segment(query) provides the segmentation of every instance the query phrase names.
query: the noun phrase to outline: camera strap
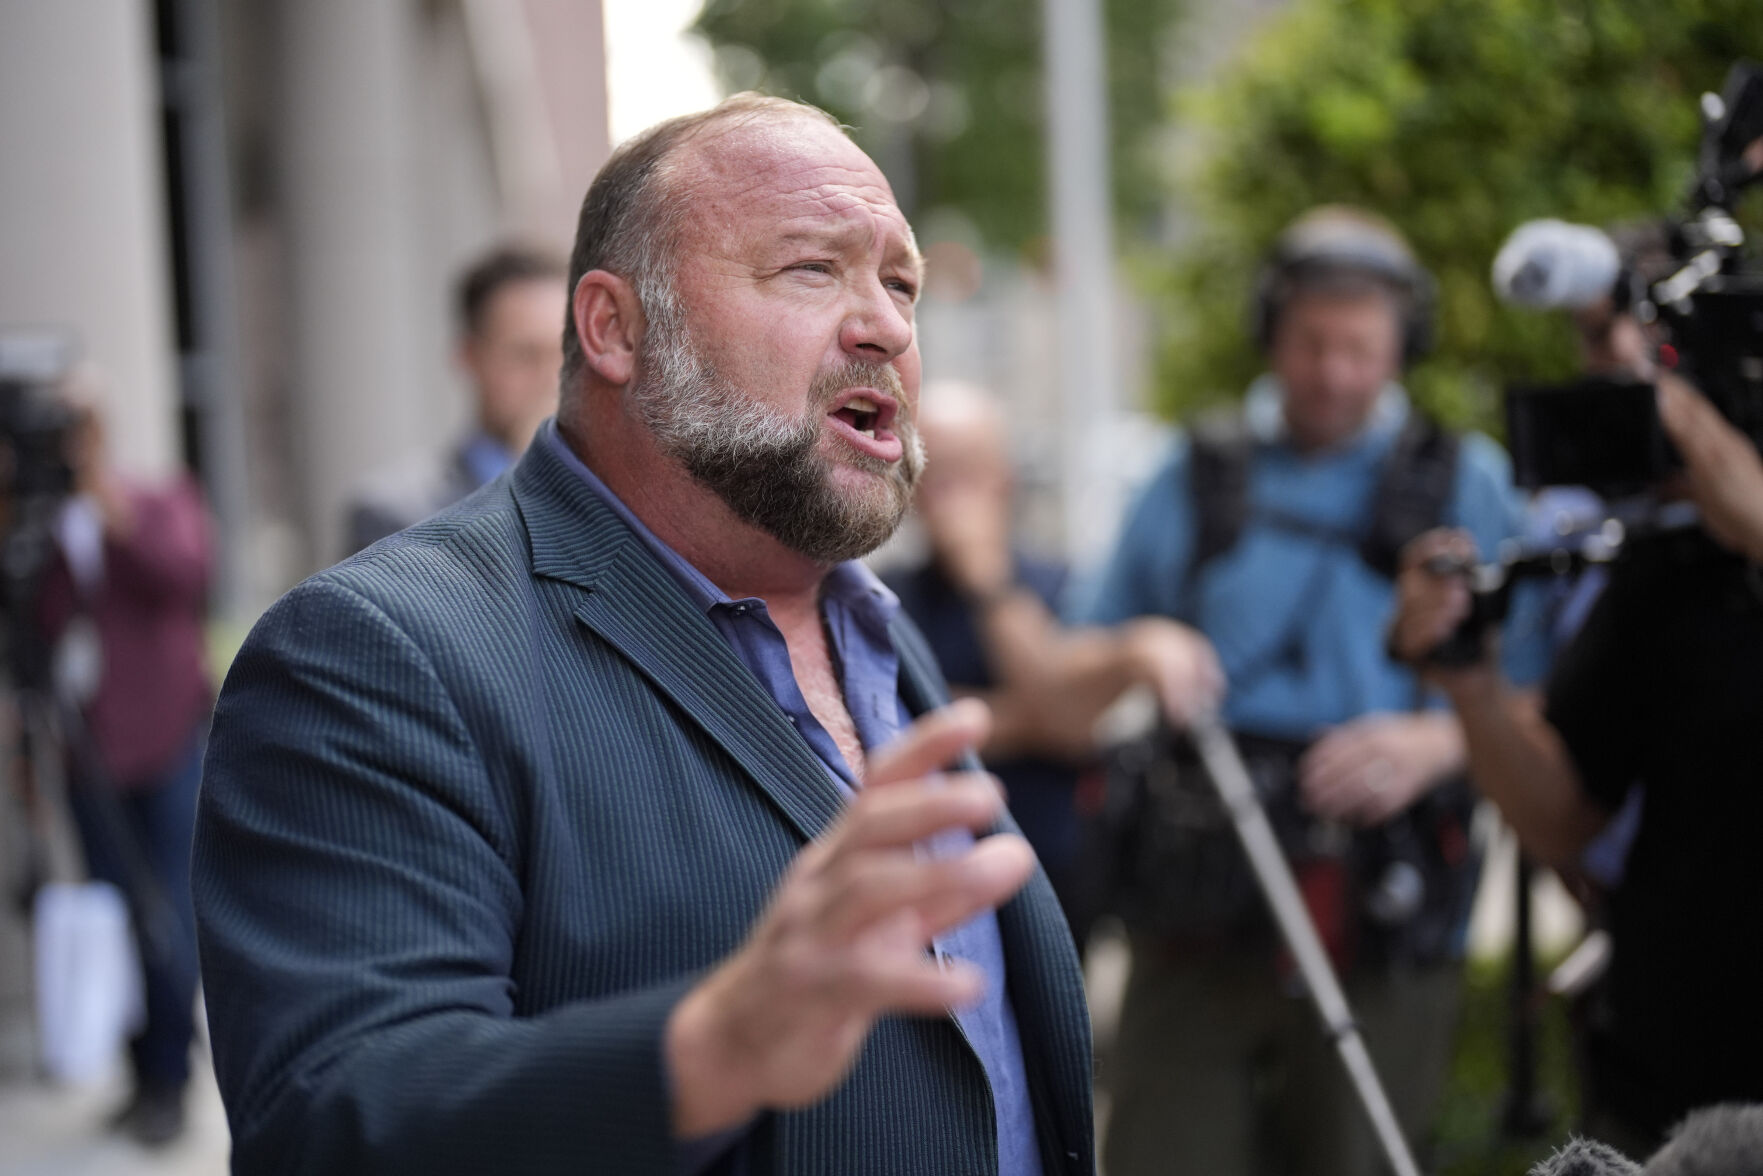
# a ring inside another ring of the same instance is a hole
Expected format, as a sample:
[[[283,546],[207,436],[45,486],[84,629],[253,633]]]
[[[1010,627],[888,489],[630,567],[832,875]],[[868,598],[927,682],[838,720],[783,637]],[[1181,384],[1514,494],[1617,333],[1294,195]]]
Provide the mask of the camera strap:
[[[1459,438],[1422,412],[1412,410],[1380,465],[1367,525],[1356,529],[1332,527],[1284,511],[1253,505],[1249,481],[1258,446],[1240,412],[1204,419],[1191,430],[1188,486],[1196,521],[1195,547],[1185,575],[1189,589],[1213,561],[1234,548],[1251,521],[1354,550],[1365,564],[1382,577],[1393,580],[1399,568],[1400,550],[1417,535],[1442,523],[1454,489],[1460,445]]]
[[[1253,505],[1249,483],[1258,445],[1242,413],[1233,412],[1204,419],[1191,430],[1189,487],[1196,523],[1194,554],[1187,567],[1181,592],[1184,619],[1202,628],[1197,589],[1205,569],[1236,546],[1250,522],[1317,541],[1321,549],[1291,614],[1277,628],[1278,636],[1232,677],[1239,687],[1282,665],[1302,664],[1304,628],[1337,551],[1347,548],[1380,577],[1393,580],[1398,570],[1401,550],[1412,538],[1443,523],[1455,483],[1460,444],[1458,437],[1418,410],[1411,411],[1379,468],[1366,525],[1357,529],[1332,527],[1283,510]]]

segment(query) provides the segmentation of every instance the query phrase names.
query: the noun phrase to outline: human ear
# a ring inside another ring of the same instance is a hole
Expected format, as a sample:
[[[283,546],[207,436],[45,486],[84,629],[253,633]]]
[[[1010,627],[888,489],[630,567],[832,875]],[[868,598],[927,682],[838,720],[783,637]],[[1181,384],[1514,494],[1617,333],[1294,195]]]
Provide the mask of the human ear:
[[[625,279],[603,270],[593,270],[583,275],[576,285],[572,297],[572,320],[587,366],[610,385],[627,384],[633,376],[644,325],[640,304],[633,288]]]

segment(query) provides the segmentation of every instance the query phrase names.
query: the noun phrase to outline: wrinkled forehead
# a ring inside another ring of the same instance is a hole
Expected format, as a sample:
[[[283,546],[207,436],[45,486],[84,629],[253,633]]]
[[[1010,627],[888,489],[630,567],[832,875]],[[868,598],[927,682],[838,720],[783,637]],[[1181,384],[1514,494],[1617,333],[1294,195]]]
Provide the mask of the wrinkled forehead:
[[[914,237],[883,173],[855,143],[831,125],[806,117],[755,121],[712,129],[683,148],[675,173],[676,193],[690,203],[687,224],[697,231],[721,236],[757,233],[772,236],[833,232],[858,234],[867,240],[879,236],[887,250],[900,252],[915,265],[919,259]]]

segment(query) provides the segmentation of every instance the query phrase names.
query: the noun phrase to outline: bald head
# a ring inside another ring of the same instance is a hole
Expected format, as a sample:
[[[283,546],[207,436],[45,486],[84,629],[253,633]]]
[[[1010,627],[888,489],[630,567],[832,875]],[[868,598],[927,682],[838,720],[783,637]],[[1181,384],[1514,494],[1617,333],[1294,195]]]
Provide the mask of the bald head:
[[[933,496],[954,489],[983,485],[994,493],[1007,493],[1013,467],[1006,439],[1004,410],[997,398],[981,385],[965,381],[939,380],[926,383],[920,402],[919,431],[924,441],[928,463],[922,494]]]
[[[804,124],[818,126],[850,142],[832,116],[810,105],[752,93],[735,94],[711,109],[663,121],[621,144],[600,170],[583,199],[568,270],[567,288],[573,291],[585,273],[602,269],[629,281],[647,313],[665,315],[676,310],[671,284],[683,227],[690,223],[696,180],[705,177],[700,152],[718,147],[718,141],[735,132],[745,136],[781,136],[787,128]],[[572,317],[564,325],[562,384],[566,391],[578,381],[585,360]]]

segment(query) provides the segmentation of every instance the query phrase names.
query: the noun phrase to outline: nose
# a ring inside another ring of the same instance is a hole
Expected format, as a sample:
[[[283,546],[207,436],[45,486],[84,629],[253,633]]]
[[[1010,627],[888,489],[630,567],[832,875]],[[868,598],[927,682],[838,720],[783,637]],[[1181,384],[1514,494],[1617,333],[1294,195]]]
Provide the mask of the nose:
[[[1325,391],[1332,395],[1349,390],[1364,382],[1362,367],[1355,358],[1339,349],[1331,349],[1322,356],[1317,369],[1318,382]]]
[[[914,339],[912,303],[878,277],[867,282],[864,289],[853,294],[853,302],[841,326],[839,340],[842,350],[854,358],[870,362],[889,362],[909,349]]]

